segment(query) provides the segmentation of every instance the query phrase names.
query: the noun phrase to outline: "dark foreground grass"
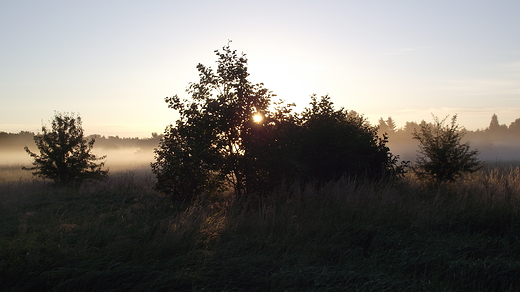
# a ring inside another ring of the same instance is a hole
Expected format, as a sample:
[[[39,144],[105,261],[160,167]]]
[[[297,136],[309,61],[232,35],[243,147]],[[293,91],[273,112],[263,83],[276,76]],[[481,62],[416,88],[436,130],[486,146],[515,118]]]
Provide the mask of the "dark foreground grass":
[[[285,186],[269,197],[234,198],[227,194],[209,196],[191,204],[173,204],[152,191],[153,179],[148,171],[116,173],[107,181],[83,186],[79,189],[54,189],[40,181],[22,180],[0,184],[0,291],[440,291],[518,291],[520,284],[520,170],[516,168],[505,171],[492,170],[475,175],[461,182],[433,190],[425,188],[411,177],[400,183],[384,182],[366,182],[344,179],[318,188],[311,184],[294,184]]]

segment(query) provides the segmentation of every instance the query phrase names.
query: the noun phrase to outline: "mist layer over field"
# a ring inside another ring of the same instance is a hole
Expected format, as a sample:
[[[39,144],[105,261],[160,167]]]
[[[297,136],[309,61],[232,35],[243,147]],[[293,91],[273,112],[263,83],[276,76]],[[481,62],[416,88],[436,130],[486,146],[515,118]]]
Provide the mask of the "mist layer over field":
[[[108,168],[111,174],[127,171],[132,171],[136,170],[140,171],[151,172],[150,164],[154,158],[153,149],[128,148],[112,149],[94,148],[92,153],[98,156],[106,155],[104,169]],[[32,167],[32,159],[23,149],[19,151],[15,150],[4,151],[0,152],[0,182],[10,181],[14,181],[22,179],[29,179],[33,178],[30,171],[25,171],[20,168],[23,166],[28,167]],[[38,153],[35,146],[31,148],[33,152]]]
[[[98,156],[106,155],[105,162],[105,168],[109,169],[111,173],[132,170],[146,170],[150,171],[150,163],[154,161],[154,156],[153,149],[129,148],[107,149],[94,147],[92,153]],[[504,166],[513,165],[515,166],[520,165],[520,148],[516,142],[485,143],[476,141],[469,144],[474,148],[480,151],[479,158],[488,165],[497,165]],[[31,178],[30,172],[21,170],[22,166],[31,167],[31,158],[23,149],[17,150],[0,151],[0,180],[17,180],[21,178]],[[405,141],[394,140],[390,142],[389,146],[393,154],[399,155],[401,160],[414,162],[417,156],[418,144],[412,138]],[[31,147],[32,152],[37,152],[36,147]]]
[[[133,148],[125,148],[116,150],[112,149],[107,150],[103,149],[93,149],[92,153],[98,156],[106,155],[107,157],[103,160],[106,161],[105,167],[109,167],[111,171],[117,171],[136,168],[141,168],[145,166],[149,167],[149,163],[153,161],[153,150],[145,150]],[[31,157],[22,149],[21,151],[14,151],[0,152],[0,165],[8,165],[13,166],[17,165],[29,167],[32,161]],[[35,148],[31,150],[35,153]]]
[[[516,165],[520,160],[520,142],[516,141],[499,141],[495,142],[475,141],[471,141],[465,140],[469,142],[471,149],[477,149],[479,152],[478,158],[482,161],[487,164],[500,162],[501,163],[510,162]],[[409,161],[413,162],[417,158],[418,142],[413,140],[411,138],[404,141],[395,139],[390,141],[388,145],[394,155],[399,155],[401,160]]]

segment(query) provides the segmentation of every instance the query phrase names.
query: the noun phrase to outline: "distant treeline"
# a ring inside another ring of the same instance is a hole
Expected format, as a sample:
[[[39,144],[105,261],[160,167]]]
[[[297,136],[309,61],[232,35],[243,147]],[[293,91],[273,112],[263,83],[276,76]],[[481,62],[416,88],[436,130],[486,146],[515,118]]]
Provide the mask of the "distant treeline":
[[[494,114],[491,118],[490,124],[487,128],[474,131],[465,130],[468,140],[477,141],[482,141],[495,142],[516,140],[520,139],[520,118],[517,119],[508,126],[504,124],[499,124],[498,115]],[[424,120],[420,123],[412,122],[406,122],[402,128],[397,128],[394,120],[390,116],[385,120],[380,117],[379,124],[379,131],[381,134],[386,132],[390,136],[398,140],[405,138],[406,139],[410,138],[415,129],[419,129],[421,123],[428,123]]]
[[[163,136],[162,134],[152,133],[151,138],[122,138],[118,136],[108,136],[108,137],[96,134],[87,137],[88,141],[94,137],[95,141],[94,147],[96,148],[109,149],[114,150],[126,148],[138,148],[142,150],[150,150],[156,147]],[[35,145],[34,142],[34,137],[35,133],[27,131],[22,131],[18,133],[14,133],[0,132],[0,151],[23,151],[24,146],[28,146],[30,148]]]

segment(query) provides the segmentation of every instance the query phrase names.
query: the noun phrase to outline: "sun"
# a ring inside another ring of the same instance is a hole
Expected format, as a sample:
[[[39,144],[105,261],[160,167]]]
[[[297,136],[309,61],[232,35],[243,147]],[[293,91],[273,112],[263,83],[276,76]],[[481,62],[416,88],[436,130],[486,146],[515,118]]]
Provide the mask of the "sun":
[[[259,113],[257,113],[253,115],[252,118],[255,123],[261,123],[263,120],[263,116]]]

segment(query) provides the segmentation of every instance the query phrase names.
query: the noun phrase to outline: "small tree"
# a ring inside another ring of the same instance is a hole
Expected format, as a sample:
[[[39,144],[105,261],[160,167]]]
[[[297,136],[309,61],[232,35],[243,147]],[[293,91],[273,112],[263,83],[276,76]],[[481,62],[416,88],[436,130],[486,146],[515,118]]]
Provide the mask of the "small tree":
[[[413,168],[414,172],[422,179],[426,179],[435,184],[443,182],[452,182],[456,180],[465,173],[471,173],[478,170],[483,166],[477,158],[479,150],[471,150],[468,142],[461,144],[461,140],[465,134],[456,123],[457,115],[453,115],[450,125],[443,125],[447,117],[441,121],[434,116],[434,124],[421,123],[419,132],[416,128],[413,133],[413,139],[419,140],[419,155]]]
[[[107,157],[106,156],[98,157],[90,153],[96,139],[88,141],[84,138],[81,117],[67,114],[55,113],[51,129],[42,125],[42,133],[34,136],[34,141],[41,154],[32,153],[26,145],[24,149],[34,160],[32,168],[22,167],[22,169],[32,171],[33,175],[52,180],[59,185],[75,183],[80,183],[87,179],[102,179],[108,176],[108,170],[101,170],[105,162],[95,163]]]

